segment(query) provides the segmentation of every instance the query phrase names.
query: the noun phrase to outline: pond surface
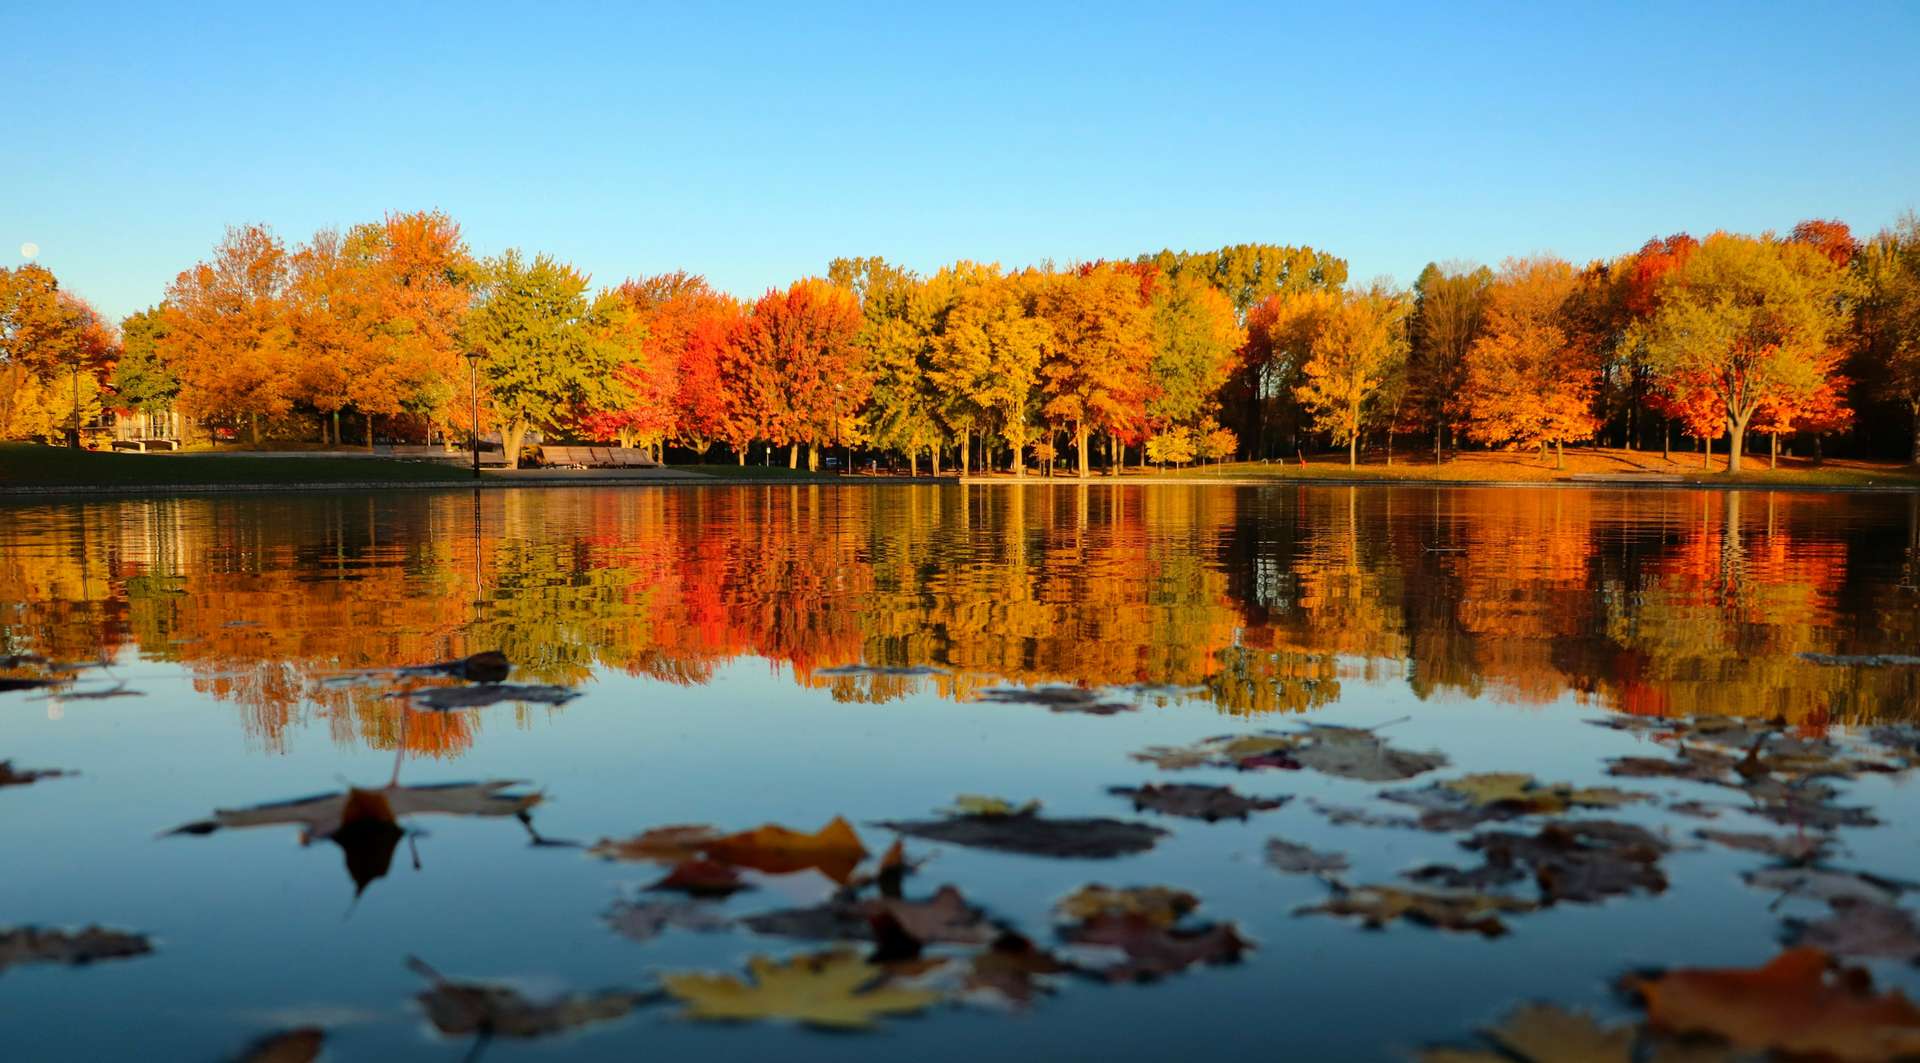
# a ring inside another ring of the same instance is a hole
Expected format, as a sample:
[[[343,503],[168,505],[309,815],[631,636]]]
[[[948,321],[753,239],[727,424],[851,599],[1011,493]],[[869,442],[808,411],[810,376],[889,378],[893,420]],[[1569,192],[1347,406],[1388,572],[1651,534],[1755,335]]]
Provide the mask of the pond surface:
[[[1757,965],[1777,953],[1789,919],[1822,919],[1829,905],[1742,882],[1772,858],[1698,840],[1701,828],[1826,842],[1828,866],[1920,881],[1920,824],[1903,725],[1920,716],[1920,669],[1891,655],[1920,654],[1920,496],[1650,491],[1097,485],[971,488],[724,486],[132,500],[0,507],[0,660],[22,689],[0,690],[0,761],[77,773],[0,787],[0,927],[105,928],[138,936],[147,952],[83,965],[0,961],[0,1027],[11,1059],[223,1059],[273,1031],[318,1026],[334,1059],[460,1059],[480,1041],[418,996],[436,985],[407,964],[415,956],[454,983],[508,987],[534,1003],[603,990],[602,1016],[540,1038],[493,1037],[485,1058],[977,1059],[1016,1049],[1025,1058],[1403,1058],[1434,1042],[1466,1043],[1522,1000],[1547,1000],[1624,1024],[1640,1014],[1614,983],[1636,968]],[[1159,828],[1148,850],[1096,859],[1019,853],[906,836],[908,906],[951,884],[991,922],[929,936],[906,908],[894,925],[927,940],[919,965],[863,973],[907,1001],[865,1033],[832,1035],[787,1022],[702,1023],[661,978],[701,971],[744,977],[748,957],[817,954],[831,945],[759,932],[740,918],[824,903],[850,882],[851,949],[872,950],[876,861],[898,836],[881,821],[929,821],[963,794],[1042,803],[1038,814],[958,817],[991,834],[1016,818],[1110,819]],[[1546,872],[1475,884],[1516,901],[1498,936],[1396,920],[1379,929],[1308,908],[1425,865],[1476,866],[1463,839],[1586,818],[1636,824],[1669,845],[1635,882],[1596,899],[1549,895]],[[725,834],[773,823],[810,833],[843,816],[871,855],[852,872],[803,844],[771,855],[692,847],[742,890],[718,900],[650,890],[674,861],[606,859],[586,846],[683,823]],[[1095,932],[1054,906],[1086,884],[1178,887],[1199,900],[1172,930],[1135,915]],[[1675,759],[1686,742],[1633,718],[1746,717],[1696,726],[1701,748],[1777,758],[1714,778],[1607,774],[1616,757]],[[485,701],[486,677],[381,671],[500,650],[529,699],[435,711],[431,689]],[[1207,822],[1108,790],[1194,783],[1285,803]],[[1071,971],[967,980],[1004,929]],[[1501,806],[1436,784],[1489,772],[1530,773],[1542,785]],[[1286,874],[1267,859],[1272,837],[1347,858],[1347,868]],[[1865,959],[1878,982],[1916,994],[1920,977],[1896,959]],[[235,810],[352,789],[354,798],[251,815]],[[1276,733],[1253,760],[1210,738]],[[405,787],[513,779],[492,794]],[[1802,788],[1832,789],[1796,805],[1757,784]]]

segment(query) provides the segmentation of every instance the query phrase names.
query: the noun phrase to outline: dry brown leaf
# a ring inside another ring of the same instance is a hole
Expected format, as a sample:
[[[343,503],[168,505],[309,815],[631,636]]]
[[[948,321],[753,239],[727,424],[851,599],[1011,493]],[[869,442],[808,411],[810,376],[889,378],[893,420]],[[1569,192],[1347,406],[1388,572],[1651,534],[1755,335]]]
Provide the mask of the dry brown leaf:
[[[1834,1059],[1851,1063],[1871,1063],[1920,1054],[1920,1011],[1899,992],[1875,994],[1865,971],[1834,970],[1828,954],[1813,948],[1796,948],[1783,952],[1759,968],[1684,969],[1628,980],[1628,986],[1643,998],[1651,1026],[1675,1034],[1711,1035],[1726,1040],[1738,1049]]]

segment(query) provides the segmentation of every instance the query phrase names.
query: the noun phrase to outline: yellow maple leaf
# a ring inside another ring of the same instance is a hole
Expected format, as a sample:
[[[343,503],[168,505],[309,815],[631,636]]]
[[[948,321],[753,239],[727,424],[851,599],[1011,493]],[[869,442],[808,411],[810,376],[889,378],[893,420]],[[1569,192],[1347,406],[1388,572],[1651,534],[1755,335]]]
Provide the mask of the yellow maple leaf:
[[[752,1021],[782,1019],[834,1029],[867,1029],[881,1016],[921,1011],[942,1000],[941,994],[930,990],[887,984],[885,971],[864,961],[855,951],[838,950],[795,956],[783,961],[757,955],[748,960],[749,979],[704,973],[668,974],[659,980],[666,992],[684,1004],[684,1016],[702,1021]]]

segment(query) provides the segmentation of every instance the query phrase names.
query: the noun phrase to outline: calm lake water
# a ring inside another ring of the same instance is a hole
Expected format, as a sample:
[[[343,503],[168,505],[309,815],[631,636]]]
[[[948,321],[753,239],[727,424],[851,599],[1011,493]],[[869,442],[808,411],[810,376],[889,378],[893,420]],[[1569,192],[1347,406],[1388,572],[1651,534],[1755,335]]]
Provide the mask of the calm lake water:
[[[436,492],[49,503],[0,507],[0,654],[94,663],[57,688],[0,691],[0,761],[79,774],[0,788],[0,928],[101,926],[147,936],[151,953],[79,966],[22,963],[0,973],[0,1036],[7,1059],[223,1059],[272,1030],[319,1025],[334,1059],[460,1059],[476,1041],[438,1032],[421,1008],[414,955],[453,979],[510,986],[533,1000],[616,987],[648,992],[673,971],[743,972],[746,959],[823,949],[726,921],[825,901],[836,887],[819,871],[746,875],[752,889],[675,909],[679,922],[642,941],[609,925],[620,905],[661,901],[662,864],[602,859],[577,846],[681,823],[737,832],[771,822],[810,832],[843,815],[876,857],[896,837],[878,821],[930,818],[964,793],[1041,801],[1046,817],[1114,817],[1167,830],[1150,851],[1100,860],[1024,855],[907,838],[909,899],[948,885],[1044,949],[1064,944],[1056,902],[1085,884],[1178,886],[1201,900],[1194,922],[1233,923],[1252,950],[1140,984],[1065,974],[1026,1007],[982,1006],[977,992],[857,1034],[687,1020],[671,999],[544,1039],[494,1039],[485,1058],[1077,1058],[1264,1057],[1390,1059],[1469,1034],[1527,998],[1632,1019],[1612,982],[1635,967],[1758,964],[1778,951],[1783,915],[1817,916],[1825,907],[1742,883],[1767,858],[1692,841],[1696,828],[1793,833],[1702,781],[1607,776],[1608,757],[1668,755],[1648,731],[1593,726],[1613,714],[1777,718],[1795,735],[1844,737],[1920,717],[1920,668],[1860,656],[1920,653],[1920,496],[1651,491],[1098,485],[1057,487],[733,487]],[[1492,770],[1656,796],[1598,813],[1670,836],[1665,889],[1513,915],[1497,939],[1396,922],[1382,930],[1299,909],[1328,899],[1328,882],[1268,866],[1269,837],[1347,855],[1344,884],[1387,883],[1423,863],[1472,864],[1460,832],[1333,822],[1316,803],[1417,815],[1377,795]],[[170,835],[219,811],[390,783],[508,781],[545,798],[528,815],[402,815],[404,835],[348,846],[286,824]],[[1130,754],[1229,734],[1296,733],[1307,723],[1373,727],[1397,749],[1444,752],[1448,764],[1399,782],[1307,770],[1165,769]],[[1910,775],[1877,772],[1837,780],[1841,804],[1871,808],[1879,826],[1838,826],[1833,865],[1920,881],[1920,816]],[[451,680],[365,671],[426,663],[502,650],[518,683],[571,687],[571,701],[409,710],[405,692]],[[1215,823],[1140,810],[1107,789],[1151,782],[1223,785],[1288,804]],[[1105,705],[1003,703],[984,692],[1056,685],[1090,689]],[[1879,960],[1874,976],[1915,996],[1913,969]],[[1095,968],[1115,954],[1069,949],[1067,959]],[[49,666],[19,660],[1,675],[33,677]],[[1718,803],[1709,821],[1670,806]],[[977,948],[933,948],[959,965]]]

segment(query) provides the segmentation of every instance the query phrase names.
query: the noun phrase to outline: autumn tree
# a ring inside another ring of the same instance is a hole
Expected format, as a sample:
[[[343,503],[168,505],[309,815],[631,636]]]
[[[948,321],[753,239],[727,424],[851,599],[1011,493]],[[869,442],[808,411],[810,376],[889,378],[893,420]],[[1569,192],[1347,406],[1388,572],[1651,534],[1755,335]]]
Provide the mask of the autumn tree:
[[[934,304],[929,318],[931,347],[927,379],[943,400],[940,408],[946,426],[960,436],[960,462],[963,475],[970,469],[970,442],[977,431],[984,439],[997,434],[1010,451],[1010,466],[1015,475],[1025,475],[1025,450],[1036,435],[1040,403],[1039,370],[1049,332],[1046,322],[1030,314],[1024,277],[1003,275],[998,266],[959,262],[928,280],[925,296]]]
[[[1460,401],[1469,351],[1482,328],[1493,273],[1487,267],[1458,264],[1428,264],[1415,282],[1414,302],[1409,321],[1409,351],[1407,371],[1407,402],[1433,428],[1436,465],[1442,461],[1445,428],[1458,422],[1464,413]]]
[[[1628,407],[1628,439],[1637,439],[1639,410],[1644,406],[1667,414],[1667,426],[1676,418],[1697,426],[1698,417],[1673,417],[1670,411],[1679,406],[1691,413],[1699,411],[1699,402],[1678,398],[1670,387],[1664,396],[1655,391],[1646,348],[1646,326],[1659,308],[1665,278],[1688,259],[1700,242],[1684,232],[1662,238],[1650,239],[1637,251],[1614,262],[1611,270],[1622,320],[1614,351],[1615,370],[1625,376]],[[1670,447],[1671,427],[1663,426],[1662,443],[1663,453]],[[1704,439],[1718,437],[1718,429],[1707,436],[1696,437]]]
[[[1725,408],[1729,445],[1728,472],[1740,471],[1744,435],[1762,403],[1798,403],[1817,390],[1847,321],[1846,274],[1825,254],[1808,244],[1718,233],[1706,239],[1687,262],[1668,276],[1660,308],[1648,325],[1648,354],[1656,378],[1689,377],[1703,381]]]
[[[875,257],[834,259],[827,274],[833,283],[854,291],[861,301],[862,323],[857,340],[873,381],[863,416],[862,431],[872,443],[904,453],[911,473],[917,476],[920,453],[925,450],[933,460],[933,472],[939,472],[939,448],[945,433],[936,413],[941,401],[932,377],[933,341],[937,320],[947,308],[914,273]]]
[[[1860,278],[1860,314],[1864,352],[1878,395],[1901,406],[1911,418],[1910,461],[1920,466],[1920,217],[1910,212],[1868,243],[1853,265]]]
[[[863,319],[856,294],[819,277],[794,282],[784,291],[770,291],[755,303],[740,332],[735,351],[746,403],[760,415],[761,435],[772,443],[790,446],[789,467],[797,467],[801,444],[809,448],[809,467],[817,467],[820,448],[849,431],[871,384],[861,365],[858,339]]]
[[[1146,415],[1156,432],[1173,428],[1198,430],[1201,420],[1216,413],[1219,392],[1235,369],[1247,336],[1227,295],[1196,276],[1156,279],[1150,300],[1153,356],[1150,368],[1153,390],[1146,404]]]
[[[1490,289],[1483,331],[1469,349],[1463,397],[1470,436],[1490,444],[1515,444],[1541,450],[1554,446],[1557,464],[1563,464],[1561,449],[1565,443],[1590,438],[1598,422],[1591,409],[1596,387],[1596,359],[1589,340],[1571,322],[1569,302],[1579,284],[1579,275],[1567,261],[1550,257],[1508,260]]]
[[[1405,296],[1378,286],[1369,290],[1351,293],[1320,315],[1312,332],[1311,353],[1302,368],[1302,381],[1294,393],[1313,416],[1315,426],[1349,448],[1349,466],[1357,465],[1359,439],[1369,413],[1369,404],[1393,378],[1404,370],[1407,347],[1405,324],[1409,306]]]
[[[1045,398],[1042,413],[1054,422],[1066,425],[1076,444],[1079,476],[1090,476],[1090,440],[1095,432],[1115,433],[1125,427],[1148,393],[1153,323],[1136,274],[1104,264],[1034,278],[1036,315],[1047,323],[1049,335],[1040,370]]]
[[[1241,438],[1257,451],[1263,447],[1276,419],[1276,407],[1291,403],[1300,363],[1275,362],[1264,356],[1255,327],[1260,308],[1290,294],[1309,291],[1340,293],[1349,278],[1346,260],[1314,248],[1261,244],[1240,244],[1206,252],[1161,252],[1138,259],[1172,280],[1198,276],[1227,296],[1248,333],[1247,346],[1220,396],[1223,418],[1238,427]]]
[[[51,270],[30,263],[13,270],[0,269],[0,438],[30,436],[52,439],[63,433],[76,446],[81,422],[98,414],[99,379],[118,354],[117,338],[111,326],[87,302],[62,289]]]
[[[578,409],[617,406],[623,401],[614,372],[622,352],[606,339],[606,316],[619,308],[609,301],[589,302],[588,277],[542,253],[529,259],[514,249],[483,264],[478,302],[466,316],[462,335],[465,343],[482,356],[481,373],[487,401],[500,428],[509,468],[517,468],[521,444],[529,430],[564,431]]]
[[[209,261],[200,263],[176,276],[163,303],[165,332],[156,343],[161,360],[181,382],[181,405],[196,416],[242,416],[249,421],[253,442],[259,442],[259,418],[281,416],[291,409],[299,366],[288,318],[289,256],[283,243],[264,225],[230,227]]]

